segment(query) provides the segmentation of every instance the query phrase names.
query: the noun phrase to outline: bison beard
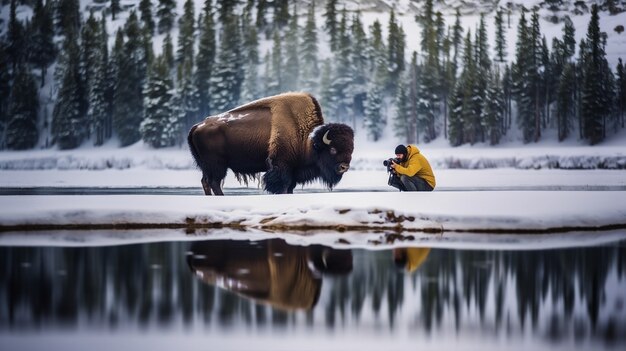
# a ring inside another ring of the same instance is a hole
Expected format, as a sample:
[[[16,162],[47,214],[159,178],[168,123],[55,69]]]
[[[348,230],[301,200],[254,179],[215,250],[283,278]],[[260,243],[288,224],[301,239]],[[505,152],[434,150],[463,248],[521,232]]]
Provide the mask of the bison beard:
[[[218,115],[209,117],[191,128],[188,138],[190,150],[197,164],[202,171],[202,184],[206,195],[222,195],[221,182],[225,178],[227,169],[231,169],[239,180],[245,182],[263,172],[264,189],[273,194],[292,193],[297,184],[304,184],[319,180],[330,188],[334,187],[348,169],[353,149],[353,131],[349,126],[335,123],[324,124],[320,106],[313,96],[302,93],[287,93],[258,100]]]

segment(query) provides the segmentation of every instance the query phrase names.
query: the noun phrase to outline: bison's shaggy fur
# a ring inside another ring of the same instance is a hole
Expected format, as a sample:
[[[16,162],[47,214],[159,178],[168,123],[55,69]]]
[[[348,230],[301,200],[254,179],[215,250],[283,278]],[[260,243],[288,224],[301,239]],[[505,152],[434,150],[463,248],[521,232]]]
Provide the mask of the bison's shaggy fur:
[[[202,183],[206,194],[222,195],[221,182],[225,178],[227,169],[231,169],[239,180],[245,182],[265,171],[263,178],[265,190],[272,193],[291,193],[296,185],[320,180],[331,188],[341,179],[343,173],[348,169],[353,149],[353,130],[344,124],[324,124],[321,108],[316,99],[306,93],[286,93],[251,102],[216,116],[207,117],[204,121],[192,127],[188,137],[189,146],[196,163],[203,172]]]

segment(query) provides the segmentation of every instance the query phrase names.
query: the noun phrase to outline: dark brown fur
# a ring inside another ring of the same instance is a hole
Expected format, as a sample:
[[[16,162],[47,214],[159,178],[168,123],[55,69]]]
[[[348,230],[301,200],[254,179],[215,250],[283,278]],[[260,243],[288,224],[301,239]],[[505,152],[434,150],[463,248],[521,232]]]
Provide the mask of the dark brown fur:
[[[229,167],[238,179],[245,182],[262,172],[266,172],[263,178],[265,189],[272,193],[291,193],[297,184],[303,184],[319,179],[331,187],[335,185],[349,166],[353,149],[353,133],[350,127],[340,124],[324,124],[320,106],[313,96],[302,93],[288,93],[258,100],[216,116],[209,117],[192,127],[188,137],[189,147],[196,162],[203,172],[202,182],[205,194],[223,195],[221,184]],[[327,136],[331,141],[329,146],[321,140],[328,130]],[[334,155],[329,154],[332,149],[336,151]]]

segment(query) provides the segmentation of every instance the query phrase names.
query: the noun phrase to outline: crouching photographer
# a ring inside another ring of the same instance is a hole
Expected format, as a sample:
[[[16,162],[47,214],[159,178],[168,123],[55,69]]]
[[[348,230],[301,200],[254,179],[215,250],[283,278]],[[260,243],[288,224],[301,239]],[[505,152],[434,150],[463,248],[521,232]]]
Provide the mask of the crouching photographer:
[[[415,145],[398,145],[395,150],[396,158],[391,158],[382,162],[390,174],[388,184],[402,191],[432,191],[436,184],[434,174],[428,160],[423,156]]]

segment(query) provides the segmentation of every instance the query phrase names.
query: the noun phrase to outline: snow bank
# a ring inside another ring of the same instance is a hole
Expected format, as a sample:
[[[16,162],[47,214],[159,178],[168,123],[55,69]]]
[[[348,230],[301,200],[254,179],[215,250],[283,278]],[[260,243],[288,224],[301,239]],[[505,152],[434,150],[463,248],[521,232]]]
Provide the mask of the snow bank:
[[[571,191],[549,192],[536,191],[460,192],[409,193],[331,193],[224,197],[131,195],[109,196],[0,196],[0,231],[58,229],[115,229],[184,228],[191,231],[215,228],[254,229],[270,231],[356,231],[383,230],[401,233],[420,232],[441,233],[451,231],[467,231],[501,233],[522,232],[557,232],[561,231],[626,228],[626,191]]]

